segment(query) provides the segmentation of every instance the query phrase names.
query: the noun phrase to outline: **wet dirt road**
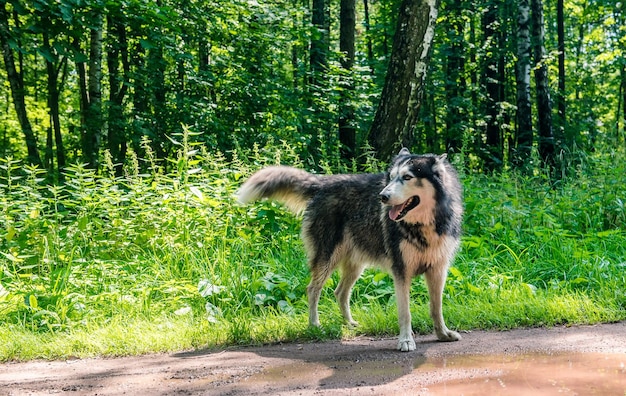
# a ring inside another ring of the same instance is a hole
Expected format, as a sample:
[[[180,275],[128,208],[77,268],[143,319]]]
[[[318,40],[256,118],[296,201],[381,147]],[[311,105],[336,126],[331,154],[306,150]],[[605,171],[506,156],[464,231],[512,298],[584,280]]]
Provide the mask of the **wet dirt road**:
[[[39,395],[60,394],[83,395],[403,395],[609,395],[626,396],[626,322],[592,326],[522,329],[503,332],[477,331],[465,334],[462,342],[438,343],[433,335],[416,337],[417,350],[408,354],[395,351],[396,339],[373,339],[364,337],[338,342],[275,345],[259,347],[229,348],[225,350],[197,351],[113,359],[90,359],[47,362],[9,363],[0,365],[0,395]]]

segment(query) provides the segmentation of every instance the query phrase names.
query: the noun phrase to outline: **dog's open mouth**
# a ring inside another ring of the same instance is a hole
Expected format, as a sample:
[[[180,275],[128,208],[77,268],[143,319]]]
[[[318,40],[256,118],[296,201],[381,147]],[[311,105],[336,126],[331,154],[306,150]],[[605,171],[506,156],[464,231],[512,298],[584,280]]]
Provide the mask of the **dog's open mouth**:
[[[398,221],[402,219],[408,212],[420,204],[420,200],[419,196],[413,196],[403,203],[399,205],[395,205],[390,209],[389,214],[389,218],[394,221]]]

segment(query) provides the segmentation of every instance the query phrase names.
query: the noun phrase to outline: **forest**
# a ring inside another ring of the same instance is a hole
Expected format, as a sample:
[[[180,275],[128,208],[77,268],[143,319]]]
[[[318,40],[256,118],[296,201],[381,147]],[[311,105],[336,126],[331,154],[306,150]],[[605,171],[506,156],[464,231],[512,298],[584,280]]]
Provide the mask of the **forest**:
[[[3,1],[0,10],[0,35],[4,66],[1,70],[0,157],[18,159],[46,170],[56,180],[69,164],[84,163],[97,170],[106,150],[120,171],[132,151],[144,159],[143,140],[147,140],[159,160],[170,158],[176,146],[171,137],[188,126],[208,148],[228,154],[232,150],[288,141],[312,169],[323,159],[366,161],[372,154],[385,161],[400,144],[421,152],[463,154],[463,164],[477,170],[495,170],[507,167],[558,165],[562,172],[579,153],[624,146],[624,110],[626,106],[626,18],[621,1],[473,1],[445,0],[434,2],[434,35],[427,49],[429,69],[419,81],[411,106],[391,110],[404,113],[401,117],[380,117],[386,98],[405,94],[392,90],[381,96],[388,73],[396,86],[409,86],[411,76],[392,76],[391,60],[395,42],[403,56],[420,42],[413,31],[395,31],[411,13],[419,13],[420,2],[393,0],[298,1],[163,1],[37,0],[32,2]],[[403,118],[401,127],[390,118]]]
[[[301,220],[276,203],[238,204],[233,196],[246,178],[264,165],[287,164],[321,174],[383,171],[401,145],[416,153],[447,153],[463,183],[465,211],[462,244],[444,291],[444,314],[451,329],[467,330],[607,322],[626,320],[626,16],[618,0],[468,0],[311,0],[154,0],[0,0],[0,361],[148,353],[239,344],[332,339],[361,335],[390,336],[398,333],[393,281],[384,273],[368,269],[354,288],[352,306],[359,328],[343,327],[332,291],[339,277],[330,277],[320,303],[321,328],[307,328],[306,257],[299,236]],[[414,332],[431,333],[426,286],[417,278],[411,291]]]

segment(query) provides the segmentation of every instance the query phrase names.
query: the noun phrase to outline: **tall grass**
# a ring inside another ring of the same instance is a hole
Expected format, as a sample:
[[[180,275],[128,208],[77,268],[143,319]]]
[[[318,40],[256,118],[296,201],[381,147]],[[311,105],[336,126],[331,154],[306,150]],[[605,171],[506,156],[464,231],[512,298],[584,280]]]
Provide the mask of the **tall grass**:
[[[24,168],[10,159],[0,159],[0,360],[130,354],[217,346],[226,344],[325,339],[357,334],[395,334],[397,330],[393,285],[388,274],[368,270],[354,288],[353,313],[362,326],[355,330],[343,327],[332,291],[338,277],[331,278],[321,301],[322,329],[308,329],[305,291],[308,274],[303,246],[299,239],[300,220],[278,205],[266,202],[244,207],[234,203],[233,195],[245,177],[262,166],[279,163],[302,165],[288,146],[231,154],[229,159],[190,142],[193,136],[187,133],[180,138],[177,156],[166,163],[157,161],[145,144],[146,159],[133,158],[122,177],[116,177],[111,162],[98,174],[78,164],[67,169],[64,186],[47,186],[37,168]],[[462,330],[626,320],[626,168],[622,157],[597,156],[580,163],[574,176],[554,187],[539,175],[531,177],[513,173],[490,177],[464,174],[466,216],[462,249],[447,281],[444,311],[450,326]],[[414,328],[423,333],[433,330],[427,308],[427,292],[421,280],[414,280],[413,294]]]

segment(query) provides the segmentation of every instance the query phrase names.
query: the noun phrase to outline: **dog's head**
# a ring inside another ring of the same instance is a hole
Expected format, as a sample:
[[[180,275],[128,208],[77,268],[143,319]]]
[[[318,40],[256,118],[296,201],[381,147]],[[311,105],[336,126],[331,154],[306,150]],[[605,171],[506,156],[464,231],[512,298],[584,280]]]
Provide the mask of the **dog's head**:
[[[422,155],[413,155],[404,147],[393,160],[387,175],[387,183],[385,187],[380,193],[380,198],[383,205],[389,210],[388,215],[392,221],[404,221],[408,223],[432,224],[435,219],[435,212],[437,205],[437,201],[441,198],[445,179],[447,174],[446,165],[446,154],[439,156],[430,154]]]

